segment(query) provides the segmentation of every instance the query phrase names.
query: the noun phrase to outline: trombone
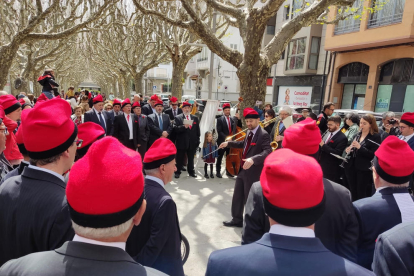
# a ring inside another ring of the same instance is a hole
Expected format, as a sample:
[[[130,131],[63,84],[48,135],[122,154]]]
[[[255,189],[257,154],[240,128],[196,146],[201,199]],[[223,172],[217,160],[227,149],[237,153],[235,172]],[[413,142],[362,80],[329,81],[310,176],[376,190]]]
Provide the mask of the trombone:
[[[247,131],[249,129],[247,128],[244,129],[235,134],[231,136],[228,136],[225,140],[225,141],[229,141],[234,137],[242,133]],[[264,121],[267,125],[268,124],[271,123],[275,121],[277,121],[275,120],[279,118],[277,117],[276,117],[272,119],[271,120],[265,122],[266,121],[264,120],[260,121],[259,124],[263,129],[264,127]]]

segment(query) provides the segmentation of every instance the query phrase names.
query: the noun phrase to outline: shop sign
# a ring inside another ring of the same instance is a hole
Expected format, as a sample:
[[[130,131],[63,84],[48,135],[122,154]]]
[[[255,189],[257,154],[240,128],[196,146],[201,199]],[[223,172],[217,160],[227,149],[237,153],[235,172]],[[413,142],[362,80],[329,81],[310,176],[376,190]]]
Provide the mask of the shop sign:
[[[387,109],[388,111],[389,103],[389,99],[387,98],[378,98],[376,102],[376,108]]]
[[[279,86],[278,103],[278,105],[292,105],[300,107],[310,107],[311,100],[312,94],[312,87],[300,86]]]

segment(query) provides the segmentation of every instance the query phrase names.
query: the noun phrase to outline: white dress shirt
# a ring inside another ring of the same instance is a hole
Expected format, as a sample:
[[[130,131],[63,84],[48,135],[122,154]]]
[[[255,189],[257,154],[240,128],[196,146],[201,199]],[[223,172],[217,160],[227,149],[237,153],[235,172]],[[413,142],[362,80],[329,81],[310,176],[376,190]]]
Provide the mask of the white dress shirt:
[[[32,169],[41,171],[46,172],[53,175],[57,177],[64,182],[65,182],[64,177],[55,172],[48,169],[43,168],[32,165],[29,165],[29,168]]]
[[[100,121],[100,117],[98,113],[100,112],[98,111],[93,107],[94,108],[92,108],[98,118],[99,122]],[[101,115],[102,116],[105,127],[106,129],[107,126],[106,125],[105,118],[103,112],[102,110]]]
[[[160,179],[156,177],[147,175],[146,174],[145,178],[151,180],[155,181],[156,182],[162,186],[164,189],[164,185],[165,185],[163,181]]]
[[[291,227],[279,224],[275,224],[270,227],[269,233],[274,234],[288,236],[294,237],[315,238],[315,235],[314,230],[304,227]]]
[[[127,122],[129,130],[129,140],[132,140],[133,138],[133,117],[131,113],[129,114],[124,113],[125,118]],[[128,118],[128,114],[129,116],[129,121]]]
[[[126,245],[126,243],[124,242],[106,242],[98,241],[82,237],[75,234],[73,241],[77,242],[81,242],[91,244],[103,246],[114,247],[119,248],[125,251]]]
[[[332,133],[333,132],[329,132],[329,135],[328,133],[327,137],[325,141],[325,144],[329,143],[329,139],[330,140],[340,131],[339,127],[337,130]]]
[[[413,134],[406,136],[402,136],[402,134],[400,139],[406,142],[407,142],[414,136],[414,132]]]

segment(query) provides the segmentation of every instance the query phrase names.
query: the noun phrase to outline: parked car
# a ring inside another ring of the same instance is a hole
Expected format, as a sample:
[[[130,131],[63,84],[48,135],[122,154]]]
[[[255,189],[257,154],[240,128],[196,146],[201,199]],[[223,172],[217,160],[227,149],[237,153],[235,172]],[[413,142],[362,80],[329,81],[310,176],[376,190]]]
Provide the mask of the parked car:
[[[191,100],[196,100],[196,97],[192,95],[182,95],[181,102],[184,102],[186,99]]]

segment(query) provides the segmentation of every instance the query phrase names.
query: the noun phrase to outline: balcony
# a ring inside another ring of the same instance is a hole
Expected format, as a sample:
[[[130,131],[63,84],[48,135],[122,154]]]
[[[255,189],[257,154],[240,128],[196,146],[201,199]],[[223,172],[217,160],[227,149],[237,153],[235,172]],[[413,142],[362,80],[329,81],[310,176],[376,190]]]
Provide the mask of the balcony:
[[[403,14],[404,12],[405,0],[393,0],[388,2],[382,7],[377,7],[378,10],[371,14],[370,18],[368,21],[368,28],[374,28],[393,24],[402,22]],[[376,1],[373,1],[372,8],[374,8],[376,4]]]
[[[348,20],[352,23],[348,24],[340,24],[340,21],[338,24],[335,28],[334,35],[346,34],[347,33],[358,32],[360,29],[360,23],[358,19],[358,22],[357,22],[353,20]]]
[[[197,62],[200,62],[208,60],[208,57],[201,57],[203,58],[199,58],[198,57]]]

